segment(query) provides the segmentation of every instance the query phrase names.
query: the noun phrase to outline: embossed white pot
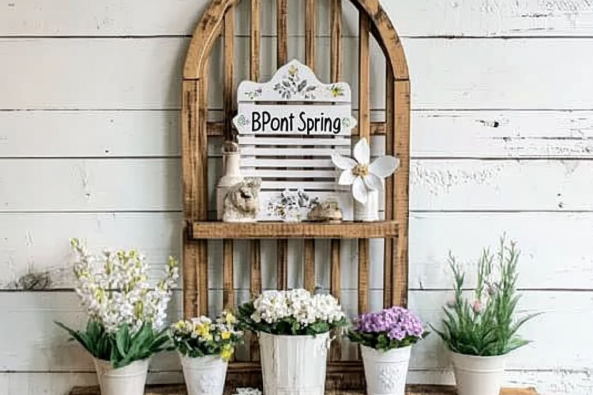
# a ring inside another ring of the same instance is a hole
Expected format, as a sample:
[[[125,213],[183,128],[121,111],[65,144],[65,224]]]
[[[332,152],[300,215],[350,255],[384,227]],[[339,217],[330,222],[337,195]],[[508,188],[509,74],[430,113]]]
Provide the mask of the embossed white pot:
[[[220,355],[209,356],[194,358],[187,357],[180,354],[180,358],[182,366],[188,395],[222,395],[224,391],[224,386],[226,377],[228,362],[222,360]]]
[[[368,191],[368,195],[367,202],[363,204],[354,199],[354,220],[357,221],[370,222],[379,220],[379,191]]]
[[[507,355],[500,356],[484,357],[466,355],[450,352],[451,360],[453,367],[458,395],[473,395],[477,394],[484,395],[499,395],[504,377]]]
[[[115,369],[111,365],[110,361],[101,360],[93,358],[94,363],[97,374],[101,395],[144,395],[145,386],[150,359],[136,361],[124,367]]]
[[[325,391],[326,368],[327,362],[327,353],[330,343],[329,333],[321,334],[314,336],[287,336],[273,335],[260,332],[259,337],[263,382],[263,395],[324,395]]]
[[[381,351],[362,345],[360,345],[364,369],[368,395],[405,395],[405,389],[411,351],[412,346],[403,347],[386,351]]]

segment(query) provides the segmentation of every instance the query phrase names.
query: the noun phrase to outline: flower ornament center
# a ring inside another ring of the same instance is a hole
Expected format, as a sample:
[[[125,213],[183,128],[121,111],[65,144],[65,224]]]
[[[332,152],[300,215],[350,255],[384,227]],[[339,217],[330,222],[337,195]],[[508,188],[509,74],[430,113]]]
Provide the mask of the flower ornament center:
[[[357,177],[363,177],[368,176],[370,172],[369,170],[369,166],[366,164],[358,164],[354,166],[352,170],[352,174]]]

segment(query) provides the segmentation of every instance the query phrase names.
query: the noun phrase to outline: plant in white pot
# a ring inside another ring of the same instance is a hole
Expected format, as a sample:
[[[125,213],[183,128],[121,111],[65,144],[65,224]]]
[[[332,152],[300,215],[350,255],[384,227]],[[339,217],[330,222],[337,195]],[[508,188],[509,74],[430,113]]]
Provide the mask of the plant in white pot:
[[[511,352],[530,343],[518,336],[518,331],[526,322],[540,313],[532,314],[516,318],[516,308],[520,297],[517,293],[516,285],[518,277],[517,266],[520,253],[512,241],[508,246],[504,237],[500,241],[499,249],[495,257],[488,249],[484,249],[478,261],[476,288],[471,299],[464,298],[463,292],[465,281],[465,274],[457,263],[454,257],[450,255],[449,261],[454,277],[455,298],[444,306],[443,330],[438,330],[433,327],[449,351],[454,371],[458,395],[499,395],[503,381],[507,358]]]
[[[262,370],[264,395],[323,395],[325,388],[327,353],[331,340],[329,335],[332,330],[344,327],[348,324],[345,314],[335,298],[331,295],[321,294],[312,295],[305,289],[294,289],[287,291],[266,291],[251,301],[240,306],[238,316],[240,328],[250,330],[258,335],[259,339]]]
[[[354,321],[355,325],[348,332],[348,337],[351,341],[360,345],[364,368],[368,395],[405,395],[405,387],[412,347],[419,341],[425,338],[429,333],[424,329],[423,324],[419,317],[411,311],[402,307],[395,306],[380,311],[360,314]]]
[[[166,274],[153,288],[147,280],[147,265],[145,257],[136,250],[105,251],[99,256],[91,255],[78,239],[71,239],[71,245],[78,258],[74,266],[74,273],[77,281],[75,289],[88,315],[86,330],[76,331],[59,322],[55,323],[65,330],[90,353],[94,362],[102,395],[143,395],[150,360],[152,356],[162,351],[171,349],[165,321],[167,317],[166,310],[172,294],[171,289],[178,277],[178,263],[174,258],[170,257],[166,266]]]
[[[243,336],[242,331],[236,329],[236,319],[230,311],[224,311],[213,321],[208,317],[202,316],[188,320],[181,320],[171,326],[170,335],[175,348],[179,353],[188,395],[223,395],[228,362],[232,355],[237,344],[241,343]]]

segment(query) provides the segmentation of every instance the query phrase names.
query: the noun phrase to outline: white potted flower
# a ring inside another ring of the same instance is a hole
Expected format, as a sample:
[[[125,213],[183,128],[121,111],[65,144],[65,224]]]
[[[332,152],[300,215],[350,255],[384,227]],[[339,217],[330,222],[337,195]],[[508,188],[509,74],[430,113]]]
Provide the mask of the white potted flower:
[[[376,312],[364,313],[356,317],[354,327],[348,331],[348,337],[351,341],[360,345],[363,362],[368,395],[405,395],[406,381],[412,346],[428,335],[420,318],[411,311],[404,308],[395,306]]]
[[[327,353],[331,340],[329,334],[333,329],[346,326],[347,322],[344,312],[336,299],[330,295],[317,294],[312,296],[307,290],[300,289],[285,291],[265,291],[254,300],[240,306],[238,317],[240,326],[257,334],[259,338],[263,380],[263,391],[265,395],[276,395],[282,393],[289,393],[293,395],[323,395],[325,388]]]
[[[170,335],[175,348],[179,353],[188,395],[223,395],[228,362],[232,355],[237,344],[242,341],[243,333],[235,328],[236,319],[231,312],[223,311],[214,322],[208,317],[202,316],[188,320],[181,320],[171,326]]]
[[[514,241],[507,247],[503,236],[496,256],[497,264],[494,264],[495,258],[486,248],[478,261],[477,280],[473,301],[463,297],[465,275],[451,254],[449,263],[454,276],[455,299],[444,306],[443,330],[433,328],[442,340],[449,351],[454,371],[458,395],[499,395],[504,377],[506,360],[511,352],[530,343],[516,335],[521,326],[539,313],[528,315],[516,319],[515,310],[520,297],[516,292],[518,253]],[[493,278],[495,269],[498,273],[498,279]]]
[[[400,160],[392,156],[384,155],[377,158],[371,163],[370,148],[366,138],[361,138],[356,144],[353,149],[353,158],[343,156],[338,153],[333,153],[331,157],[334,165],[342,171],[338,181],[338,185],[347,185],[352,187],[352,192],[354,200],[354,219],[358,221],[377,221],[379,218],[379,200],[380,194],[383,190],[383,185],[384,179],[394,173],[399,166]]]
[[[145,258],[136,250],[105,251],[99,256],[92,256],[78,239],[71,239],[71,245],[78,257],[73,269],[77,282],[75,289],[88,313],[88,322],[85,330],[77,331],[69,328],[62,323],[55,323],[64,329],[90,353],[94,362],[102,395],[143,395],[149,363],[152,356],[162,351],[170,349],[166,323],[166,310],[172,294],[171,289],[178,277],[178,262],[171,256],[166,266],[166,276],[154,287],[149,286],[146,273],[148,268]]]

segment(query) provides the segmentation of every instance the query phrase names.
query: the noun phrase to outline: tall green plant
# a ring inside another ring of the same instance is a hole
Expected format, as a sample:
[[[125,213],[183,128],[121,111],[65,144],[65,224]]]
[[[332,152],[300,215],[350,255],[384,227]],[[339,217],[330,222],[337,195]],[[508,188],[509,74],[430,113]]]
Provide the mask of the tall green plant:
[[[446,304],[443,309],[445,316],[442,321],[443,329],[439,330],[431,326],[444,342],[448,349],[454,352],[467,355],[482,356],[494,356],[503,355],[531,343],[519,336],[517,332],[525,323],[540,313],[530,314],[517,319],[515,311],[520,297],[517,293],[516,285],[518,277],[517,266],[520,254],[515,242],[507,243],[504,236],[500,240],[499,250],[494,256],[489,249],[484,249],[478,261],[477,274],[477,281],[472,302],[462,296],[465,282],[465,274],[450,252],[449,257],[449,264],[453,273],[455,297],[453,301]],[[494,269],[498,269],[498,279],[494,278]]]

